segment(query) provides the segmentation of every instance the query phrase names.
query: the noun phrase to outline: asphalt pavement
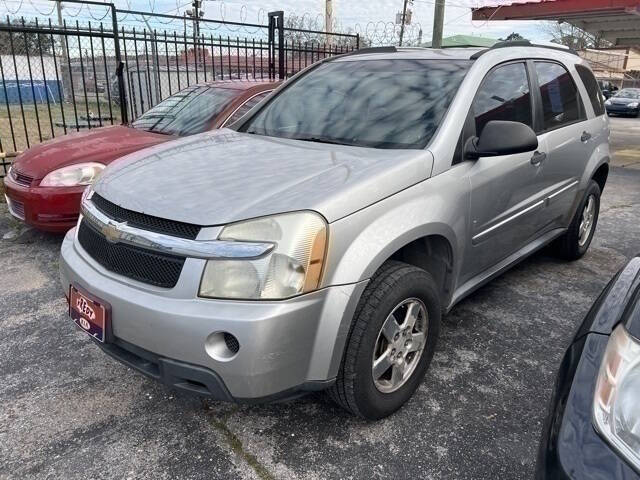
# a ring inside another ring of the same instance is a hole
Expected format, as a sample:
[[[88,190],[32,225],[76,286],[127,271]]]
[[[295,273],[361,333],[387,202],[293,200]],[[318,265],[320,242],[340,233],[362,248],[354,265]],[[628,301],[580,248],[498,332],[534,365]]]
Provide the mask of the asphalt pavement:
[[[58,280],[58,254],[61,238],[25,229],[10,219],[4,204],[0,204],[0,478],[243,479],[403,479],[519,479],[532,477],[540,432],[559,361],[577,326],[605,284],[630,257],[640,252],[640,119],[613,119],[612,143],[618,153],[608,182],[603,197],[599,223],[591,249],[581,261],[564,263],[543,250],[467,298],[445,317],[440,342],[431,368],[413,399],[399,412],[383,421],[369,423],[353,418],[319,394],[290,402],[263,406],[242,406],[206,401],[176,393],[145,378],[101,353],[67,318],[64,296]]]

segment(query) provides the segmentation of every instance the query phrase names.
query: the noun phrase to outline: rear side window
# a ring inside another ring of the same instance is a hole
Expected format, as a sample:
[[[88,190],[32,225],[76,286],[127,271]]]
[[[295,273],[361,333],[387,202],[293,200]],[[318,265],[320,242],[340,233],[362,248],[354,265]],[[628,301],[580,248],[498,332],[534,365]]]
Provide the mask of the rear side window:
[[[250,98],[243,104],[229,117],[225,123],[225,125],[230,125],[237,121],[262,100],[272,92],[270,91],[265,91],[254,96]]]
[[[576,65],[576,69],[586,89],[596,117],[605,114],[604,99],[597,82],[593,74],[589,68],[581,65]]]
[[[488,74],[477,93],[472,106],[476,129],[476,135],[479,136],[488,121],[497,120],[521,122],[532,127],[532,111],[530,90],[526,68],[524,63],[515,63],[498,67]]]
[[[552,130],[577,121],[581,118],[581,111],[579,105],[579,99],[577,90],[572,78],[568,71],[562,66],[556,63],[544,62],[535,62],[535,69],[538,80],[542,102],[543,114],[543,130]]]

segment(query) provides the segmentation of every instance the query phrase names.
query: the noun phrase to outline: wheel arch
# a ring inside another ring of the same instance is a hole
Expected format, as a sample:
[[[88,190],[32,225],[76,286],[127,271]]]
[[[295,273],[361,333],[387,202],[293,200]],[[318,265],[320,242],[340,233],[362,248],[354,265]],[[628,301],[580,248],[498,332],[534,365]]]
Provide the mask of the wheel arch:
[[[599,185],[601,192],[603,191],[608,178],[609,170],[609,163],[603,163],[599,165],[592,175],[591,178]]]
[[[458,266],[457,241],[457,236],[451,226],[442,222],[433,222],[416,226],[400,234],[392,229],[387,228],[380,230],[376,228],[354,241],[344,253],[339,264],[334,266],[334,274],[332,280],[344,278],[347,271],[351,281],[361,281],[370,279],[387,260],[397,260],[423,269],[429,272],[433,277],[440,289],[442,304],[448,304],[454,285],[456,267]],[[371,238],[376,238],[377,242],[372,242]],[[343,283],[339,281],[333,283]]]
[[[414,266],[423,269],[433,276],[435,282],[438,288],[443,307],[449,303],[453,290],[453,277],[454,257],[453,248],[449,240],[443,234],[428,234],[412,241],[397,249],[385,262],[389,260],[397,260]]]

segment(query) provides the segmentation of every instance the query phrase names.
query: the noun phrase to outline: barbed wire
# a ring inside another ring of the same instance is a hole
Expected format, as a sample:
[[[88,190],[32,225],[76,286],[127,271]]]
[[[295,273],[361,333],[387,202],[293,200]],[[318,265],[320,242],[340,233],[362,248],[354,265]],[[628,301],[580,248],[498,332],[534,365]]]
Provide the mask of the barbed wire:
[[[52,3],[52,7],[50,12],[44,12],[40,11],[36,5],[33,1],[34,0],[29,0],[29,1],[32,6],[40,15],[47,16],[51,15],[54,11],[56,7],[55,3],[54,2],[50,2]]]
[[[319,12],[285,12],[285,29],[291,30],[287,35],[299,41],[332,41],[338,39],[340,35],[361,35],[361,44],[372,46],[398,44],[400,35],[400,25],[390,21],[371,21],[364,23],[358,22],[345,26],[338,17],[332,19],[331,30],[335,35],[323,34],[326,27],[324,14]],[[232,12],[226,1],[218,1],[216,15],[208,15],[198,20],[198,30],[205,34],[221,34],[236,36],[266,35],[268,11],[261,7],[256,9],[245,4],[235,5]],[[180,11],[192,2],[175,0],[175,7],[167,11],[158,12],[157,0],[146,0],[149,10],[145,12],[135,13],[130,0],[114,0],[116,7],[121,7],[117,15],[117,22],[125,28],[139,26],[147,30],[162,29],[193,30],[194,19],[180,15]],[[87,19],[102,23],[110,14],[112,9],[108,3],[104,5],[67,3],[63,1],[65,18],[77,20],[84,24]],[[11,16],[18,16],[26,10],[31,10],[41,17],[54,17],[55,3],[50,0],[45,0],[51,7],[44,8],[41,4],[44,0],[0,0],[0,3]],[[405,26],[403,44],[410,45],[420,43],[422,28],[418,22]],[[293,35],[295,29],[311,31],[309,32],[297,32]],[[419,0],[431,4],[434,0]]]
[[[7,0],[3,0],[3,2],[5,5],[6,10],[12,15],[17,15],[22,7],[23,3],[24,0],[19,0],[18,8],[17,8],[15,12],[13,11],[9,8]]]

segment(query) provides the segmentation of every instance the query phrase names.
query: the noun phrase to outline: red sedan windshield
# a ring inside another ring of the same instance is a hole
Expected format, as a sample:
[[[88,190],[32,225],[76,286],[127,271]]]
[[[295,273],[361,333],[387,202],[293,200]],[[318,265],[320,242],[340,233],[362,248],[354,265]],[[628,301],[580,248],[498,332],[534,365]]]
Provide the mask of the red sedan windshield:
[[[227,105],[238,92],[236,90],[204,86],[190,86],[171,96],[149,110],[132,123],[132,127],[152,132],[171,135],[185,136],[203,132],[208,129],[211,122]]]

